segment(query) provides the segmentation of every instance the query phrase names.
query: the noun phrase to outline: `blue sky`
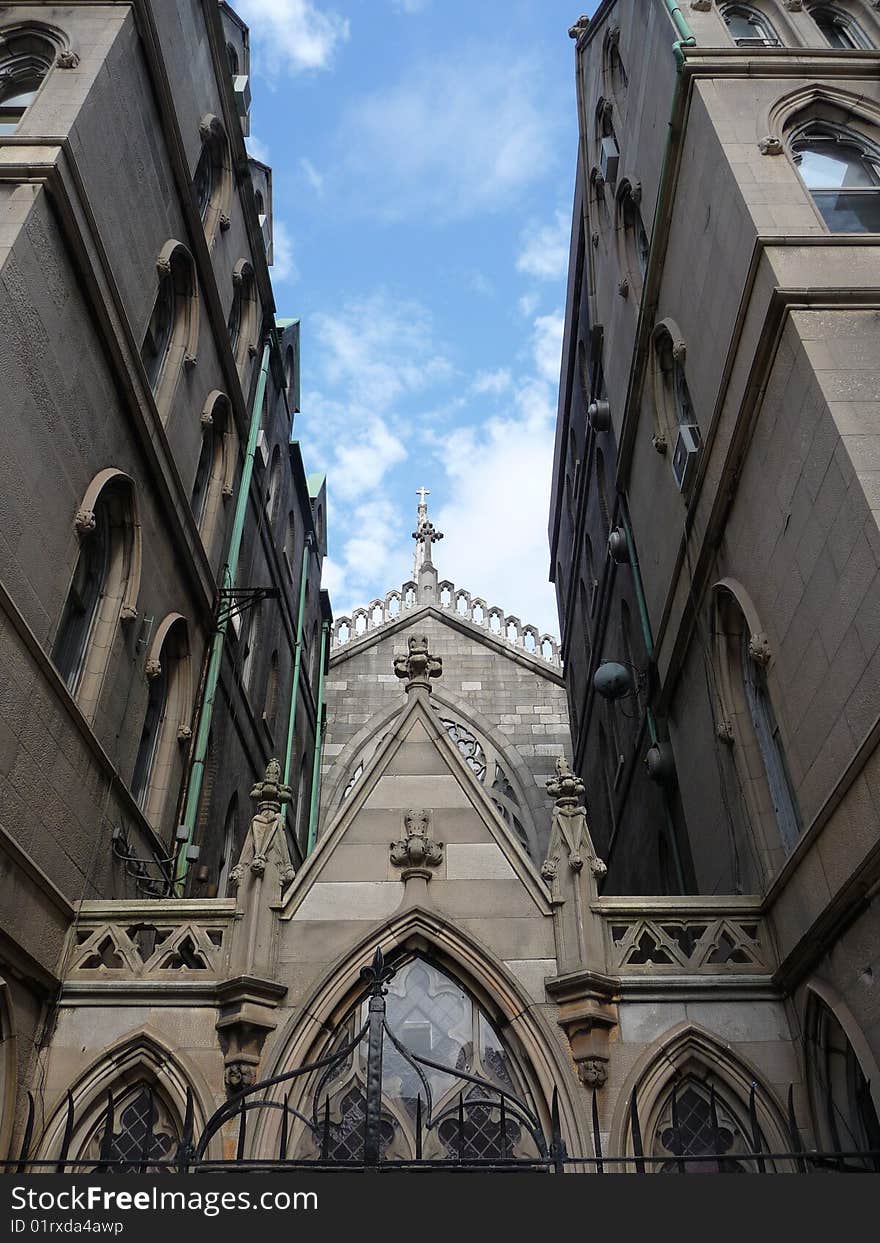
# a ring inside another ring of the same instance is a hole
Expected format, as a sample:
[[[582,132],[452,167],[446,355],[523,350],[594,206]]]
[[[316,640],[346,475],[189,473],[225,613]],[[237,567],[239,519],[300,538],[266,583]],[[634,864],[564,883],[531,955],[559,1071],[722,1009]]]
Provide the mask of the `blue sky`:
[[[446,535],[434,558],[441,576],[553,634],[558,628],[548,575],[547,516],[576,147],[573,48],[566,31],[583,8],[559,0],[239,0],[236,9],[251,27],[253,97],[250,150],[272,166],[276,258],[273,276],[279,313],[302,319],[302,410],[294,426],[309,468],[328,474],[330,554],[325,576],[337,617],[410,578],[417,486],[430,487],[431,517]]]

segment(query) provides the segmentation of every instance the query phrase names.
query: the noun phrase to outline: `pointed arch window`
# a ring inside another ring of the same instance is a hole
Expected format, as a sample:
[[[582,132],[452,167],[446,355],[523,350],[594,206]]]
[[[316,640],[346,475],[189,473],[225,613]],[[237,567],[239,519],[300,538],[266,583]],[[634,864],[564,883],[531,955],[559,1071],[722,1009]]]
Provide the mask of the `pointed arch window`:
[[[853,17],[831,5],[822,4],[809,7],[810,15],[830,47],[844,50],[871,49],[874,45]]]
[[[239,372],[256,352],[257,310],[255,276],[250,262],[242,260],[235,267],[232,274],[233,294],[228,317],[227,326],[230,343]]]
[[[273,449],[265,497],[265,507],[270,526],[274,528],[278,518],[280,508],[282,488],[282,467],[280,446],[276,445]]]
[[[224,498],[232,495],[234,464],[234,429],[229,398],[215,389],[209,396],[201,416],[202,438],[191,494],[191,508],[206,551],[210,557]]]
[[[842,233],[880,233],[880,150],[859,133],[819,122],[814,122],[801,129],[792,139],[790,145],[793,160],[822,217],[830,231]]]
[[[187,624],[180,615],[171,615],[159,627],[150,658],[147,662],[148,696],[131,782],[132,795],[144,811],[145,816],[158,831],[161,827],[170,793],[182,774],[182,760],[179,743],[189,737],[191,708],[190,657]]]
[[[718,1091],[713,1084],[689,1074],[674,1083],[661,1105],[651,1144],[652,1156],[665,1159],[650,1168],[661,1173],[701,1173],[705,1174],[757,1172],[756,1162],[739,1156],[752,1150],[747,1124],[736,1109]],[[766,1140],[761,1139],[761,1150],[767,1152]]]
[[[534,1112],[532,1097],[520,1060],[503,1039],[488,1014],[458,982],[426,958],[415,957],[398,969],[387,989],[387,1027],[397,1044],[384,1035],[380,1148],[384,1159],[413,1158],[416,1150],[416,1119],[421,1096],[422,1159],[479,1161],[502,1157],[538,1157],[538,1148],[527,1123],[511,1105],[506,1113],[503,1133],[497,1098],[492,1098],[492,1086],[520,1099]],[[329,1082],[326,1075],[312,1089],[307,1109],[320,1119],[329,1098],[330,1160],[359,1159],[363,1151],[367,1046],[364,1039],[340,1067],[334,1067]],[[352,1040],[367,1018],[368,1001],[355,1005],[326,1053]],[[412,1062],[399,1046],[408,1053],[448,1069],[438,1069]],[[315,1140],[310,1135],[303,1140],[304,1156],[314,1156]],[[490,1085],[484,1088],[461,1075],[473,1075]],[[432,1109],[429,1116],[425,1079],[430,1089]]]
[[[2,50],[0,54],[0,135],[14,133],[28,108],[35,98],[44,80],[55,62],[60,46],[45,32],[26,25],[2,29]]]
[[[620,226],[622,230],[625,265],[630,284],[636,294],[640,294],[647,269],[650,248],[650,244],[640,211],[640,195],[637,189],[628,185],[620,197]]]
[[[195,365],[198,336],[198,299],[194,265],[190,253],[181,243],[172,241],[164,247],[157,261],[158,286],[154,303],[147,325],[141,349],[141,358],[148,382],[160,410],[164,415],[182,367]]]
[[[735,43],[739,46],[749,47],[764,46],[776,47],[781,46],[781,42],[772,24],[765,14],[749,5],[741,4],[729,4],[722,9],[722,17]]]
[[[109,659],[114,635],[121,615],[134,615],[133,600],[137,590],[138,534],[131,481],[113,470],[101,473],[92,484],[77,515],[76,524],[80,540],[79,552],[52,648],[53,663],[89,718],[94,709]]]
[[[209,114],[202,118],[198,128],[202,146],[193,177],[193,187],[200,216],[203,222],[208,243],[212,242],[218,229],[229,229],[228,209],[231,190],[232,177],[228,143],[222,123],[217,116]]]
[[[174,1162],[180,1140],[180,1127],[176,1117],[163,1096],[152,1083],[138,1081],[113,1093],[112,1115],[108,1110],[105,1098],[101,1098],[100,1107],[93,1110],[84,1135],[74,1150],[85,1169],[90,1162],[105,1161],[120,1162],[113,1173],[143,1173],[155,1175],[174,1171],[168,1163]]]
[[[829,1006],[817,994],[812,994],[807,1014],[806,1039],[808,1082],[815,1129],[820,1149],[840,1154],[860,1150],[880,1150],[880,1121],[871,1091],[871,1086],[843,1027]],[[880,1169],[880,1159],[840,1157],[840,1169],[851,1170]]]

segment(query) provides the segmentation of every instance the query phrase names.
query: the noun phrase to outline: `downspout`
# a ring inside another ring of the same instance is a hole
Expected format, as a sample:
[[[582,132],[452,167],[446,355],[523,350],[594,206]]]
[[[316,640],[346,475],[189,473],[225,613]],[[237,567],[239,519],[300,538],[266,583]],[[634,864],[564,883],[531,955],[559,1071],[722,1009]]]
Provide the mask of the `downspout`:
[[[212,639],[207,674],[182,823],[187,829],[187,837],[177,856],[174,887],[176,896],[182,896],[188,870],[186,851],[193,841],[197,813],[203,781],[208,744],[222,661],[224,641],[229,618],[221,616]],[[268,338],[264,345],[262,362],[255,393],[247,444],[240,482],[229,548],[221,581],[225,589],[234,586],[243,535],[264,397],[268,374],[271,342]]]
[[[696,46],[696,39],[686,19],[681,11],[680,5],[673,0],[665,0],[666,6],[680,39],[673,43],[673,50],[678,70],[684,64],[684,55],[681,49],[686,46]]]
[[[283,779],[285,785],[291,785],[291,767],[301,668],[305,603],[310,553],[313,545],[313,538],[311,531],[307,536],[303,548],[301,568],[300,587],[294,665],[289,712]],[[282,806],[282,824],[286,821],[287,804]]]
[[[325,618],[322,623],[319,673],[317,693],[316,720],[316,735],[313,762],[307,856],[314,848],[316,840],[319,801],[318,794],[324,732],[323,706],[326,650],[330,626],[330,620]]]

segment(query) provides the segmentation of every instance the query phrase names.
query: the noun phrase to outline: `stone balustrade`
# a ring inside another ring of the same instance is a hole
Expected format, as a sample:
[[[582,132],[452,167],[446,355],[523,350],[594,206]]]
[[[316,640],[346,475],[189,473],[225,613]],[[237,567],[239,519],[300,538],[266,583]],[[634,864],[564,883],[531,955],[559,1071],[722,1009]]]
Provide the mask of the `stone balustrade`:
[[[608,970],[615,975],[769,975],[777,964],[767,922],[760,913],[760,899],[747,897],[676,896],[664,898],[601,898],[592,908],[603,920]]]
[[[561,664],[558,640],[550,635],[540,633],[535,626],[523,623],[515,616],[506,614],[499,606],[491,606],[483,599],[472,595],[447,579],[438,584],[438,607],[488,631],[494,638],[558,668]],[[418,606],[418,589],[415,581],[408,581],[399,589],[388,592],[383,599],[375,599],[365,606],[354,609],[351,615],[343,615],[336,618],[331,635],[331,650],[340,648],[352,640],[374,631],[398,619],[403,613]]]
[[[168,980],[184,978],[206,980],[223,977],[228,967],[236,905],[235,899],[187,900],[163,899],[146,901],[84,901],[79,905],[78,916],[68,935],[63,971],[67,980],[138,979]]]

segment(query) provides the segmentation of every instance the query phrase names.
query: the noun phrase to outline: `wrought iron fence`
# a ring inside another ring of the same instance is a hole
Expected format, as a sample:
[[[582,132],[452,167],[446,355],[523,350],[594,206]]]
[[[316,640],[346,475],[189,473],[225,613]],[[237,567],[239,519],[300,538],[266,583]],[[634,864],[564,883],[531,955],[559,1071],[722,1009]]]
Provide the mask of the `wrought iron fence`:
[[[773,1152],[765,1146],[757,1116],[755,1083],[749,1094],[748,1146],[730,1151],[730,1134],[719,1122],[714,1088],[710,1086],[706,1152],[692,1152],[682,1125],[675,1085],[671,1097],[671,1125],[664,1134],[665,1156],[645,1152],[635,1090],[629,1102],[630,1154],[607,1154],[603,1150],[596,1090],[592,1094],[593,1154],[569,1155],[561,1131],[558,1092],[554,1088],[547,1131],[528,1101],[488,1079],[416,1054],[398,1039],[386,1020],[385,985],[394,975],[378,949],[371,963],[360,971],[367,990],[368,1017],[355,1033],[322,1058],[244,1088],[219,1107],[196,1136],[193,1094],[188,1088],[180,1139],[156,1132],[157,1109],[154,1095],[146,1084],[134,1105],[136,1117],[125,1133],[124,1147],[115,1129],[118,1102],[109,1091],[99,1130],[99,1156],[69,1155],[76,1128],[74,1096],[68,1090],[64,1130],[57,1157],[39,1158],[31,1155],[35,1117],[34,1097],[28,1092],[28,1115],[18,1156],[0,1163],[0,1170],[19,1173],[272,1173],[294,1171],[398,1172],[403,1171],[510,1172],[669,1173],[815,1171],[857,1173],[880,1172],[880,1149],[822,1152],[805,1148],[795,1116],[792,1087],[788,1090],[787,1113],[788,1149]],[[383,1150],[383,1051],[385,1038],[419,1077],[421,1088],[415,1100],[414,1158],[389,1157]],[[330,1089],[334,1074],[363,1042],[367,1047],[362,1126],[352,1145],[339,1145],[339,1125],[331,1122]],[[260,1159],[246,1155],[250,1118],[257,1110],[281,1112],[276,1156]],[[271,1090],[311,1075],[318,1076],[311,1116],[290,1104],[291,1089],[280,1099],[269,1096]],[[453,1106],[436,1112],[427,1068],[474,1086],[460,1091]],[[236,1155],[219,1159],[207,1156],[212,1139],[228,1124],[237,1122]],[[314,1155],[293,1155],[288,1152],[295,1124],[313,1141]],[[524,1128],[534,1144],[533,1156],[516,1155],[512,1137]],[[427,1140],[442,1133],[446,1156],[423,1155]]]

